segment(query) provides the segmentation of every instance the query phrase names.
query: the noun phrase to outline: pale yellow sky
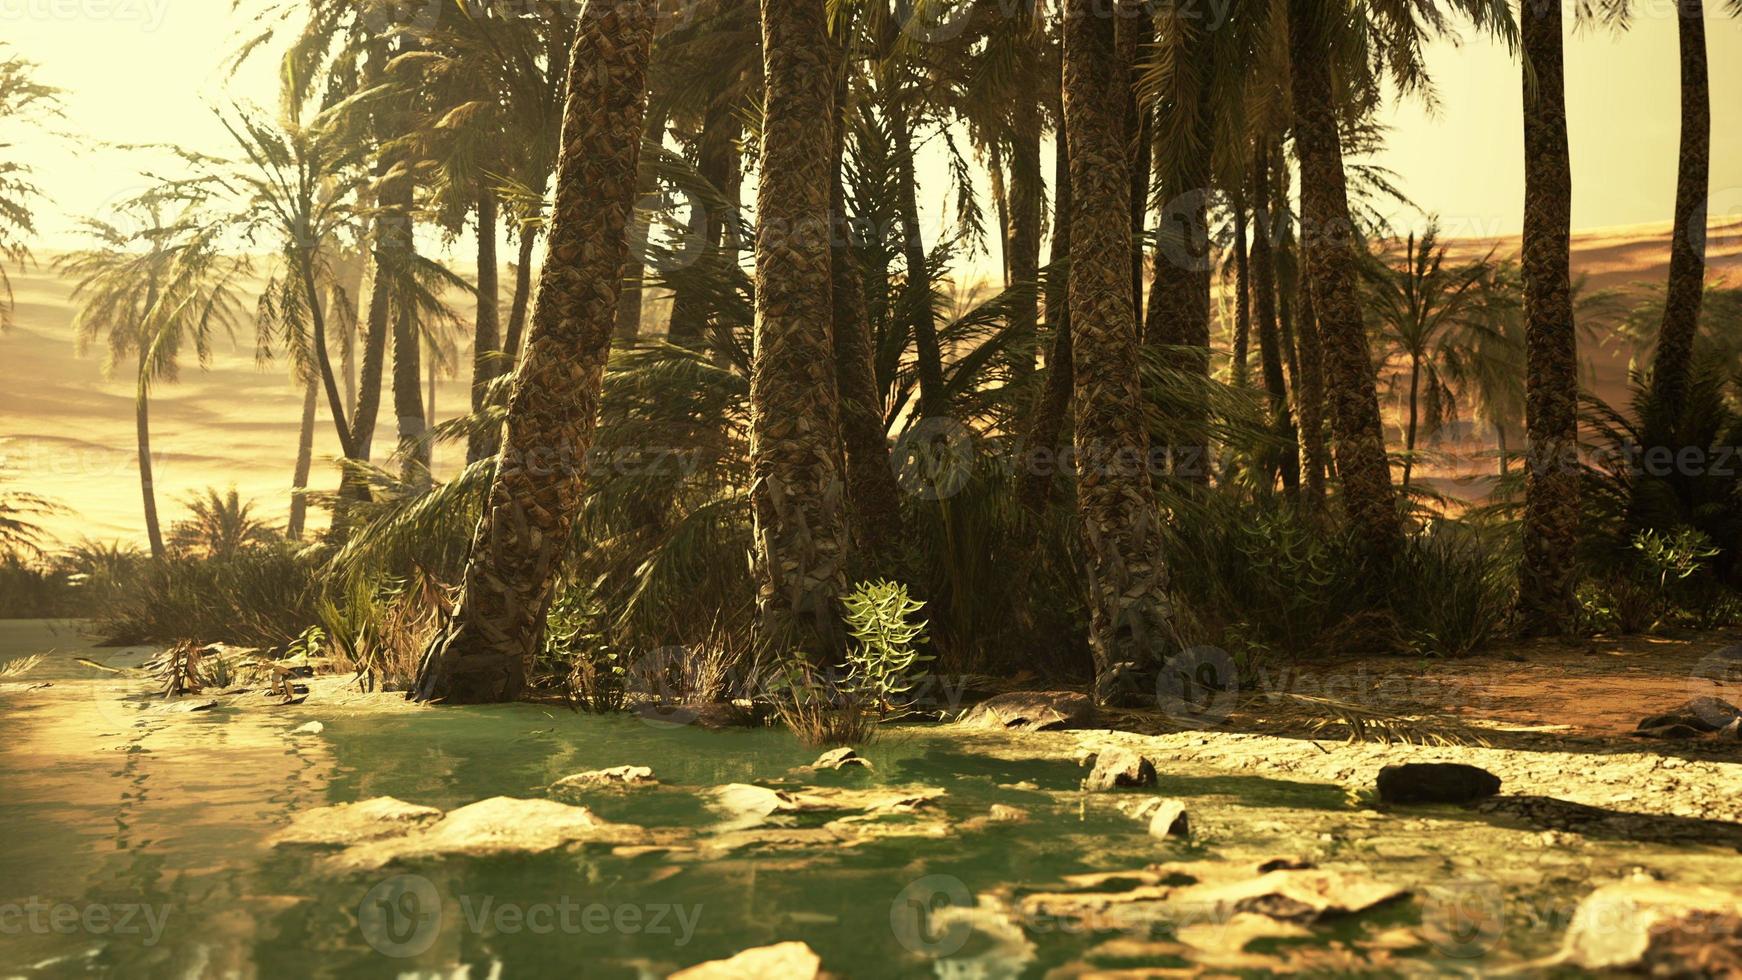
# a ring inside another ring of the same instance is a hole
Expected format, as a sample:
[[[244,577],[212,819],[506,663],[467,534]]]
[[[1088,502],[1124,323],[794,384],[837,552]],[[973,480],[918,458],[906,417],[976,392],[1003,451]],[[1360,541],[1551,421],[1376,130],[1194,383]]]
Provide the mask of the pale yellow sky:
[[[26,137],[17,149],[38,168],[38,181],[52,200],[41,216],[44,249],[71,245],[77,219],[139,188],[140,155],[107,151],[94,143],[173,142],[222,153],[227,141],[208,107],[240,98],[271,105],[275,94],[275,64],[270,56],[258,58],[232,79],[219,68],[234,45],[236,26],[228,0],[0,0],[0,37],[41,65],[41,80],[65,88],[67,141]],[[1669,0],[1646,0],[1630,32],[1619,36],[1598,28],[1571,36],[1568,48],[1569,111],[1575,182],[1574,226],[1581,229],[1668,220],[1673,197],[1677,128],[1676,28]],[[1503,46],[1475,38],[1460,46],[1436,44],[1428,55],[1441,103],[1436,114],[1417,104],[1393,105],[1386,114],[1395,128],[1390,146],[1378,161],[1399,173],[1403,188],[1423,209],[1440,214],[1448,234],[1509,234],[1520,226],[1522,175],[1518,66]],[[1742,102],[1731,96],[1742,91],[1742,25],[1709,2],[1707,15],[1714,101],[1712,172],[1714,211],[1742,213]]]

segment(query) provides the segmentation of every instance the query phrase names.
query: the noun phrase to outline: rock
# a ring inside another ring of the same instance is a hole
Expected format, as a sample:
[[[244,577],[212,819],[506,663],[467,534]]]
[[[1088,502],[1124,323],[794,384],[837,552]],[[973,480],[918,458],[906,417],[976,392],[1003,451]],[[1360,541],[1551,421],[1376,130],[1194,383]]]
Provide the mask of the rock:
[[[1148,832],[1151,837],[1162,839],[1173,837],[1190,837],[1189,817],[1184,803],[1175,799],[1163,799],[1149,812]]]
[[[208,711],[217,707],[219,702],[215,699],[203,698],[187,698],[172,701],[158,702],[147,709],[150,713],[167,714],[181,714]]]
[[[1341,915],[1354,914],[1397,899],[1407,894],[1405,889],[1349,873],[1315,868],[1273,870],[1256,878],[1219,884],[1193,886],[1181,889],[1170,898],[1180,906],[1211,913],[1219,920],[1228,914],[1245,912],[1261,914],[1284,922],[1312,922]]]
[[[1055,730],[1086,727],[1093,718],[1093,704],[1085,694],[1066,691],[1012,692],[995,696],[976,705],[962,716],[960,723],[968,727],[996,730],[1027,731]]]
[[[1029,812],[1018,807],[1002,804],[992,804],[986,818],[992,822],[1005,822],[1009,823],[1026,822],[1029,818]]]
[[[1709,696],[1700,696],[1684,702],[1664,712],[1646,717],[1638,723],[1636,734],[1653,737],[1683,738],[1722,731],[1742,719],[1742,709],[1720,698]]]
[[[643,766],[622,765],[603,769],[576,773],[559,779],[549,787],[551,793],[558,795],[600,788],[629,788],[658,785],[651,768]]]
[[[1094,756],[1093,769],[1083,784],[1088,791],[1102,791],[1120,787],[1142,787],[1155,785],[1156,770],[1150,761],[1132,750],[1121,748],[1110,748],[1101,751]]]
[[[1378,794],[1383,802],[1395,804],[1467,803],[1497,795],[1501,786],[1500,778],[1479,767],[1458,763],[1407,763],[1382,767],[1377,778]]]
[[[292,734],[307,734],[316,735],[321,734],[324,730],[324,724],[318,721],[311,721],[292,730]]]
[[[855,750],[850,747],[841,747],[824,752],[809,768],[813,770],[838,770],[851,766],[862,767],[868,769],[873,768],[871,762],[858,755]]]
[[[791,941],[743,951],[727,959],[708,962],[681,970],[670,975],[669,980],[814,980],[822,976],[820,957],[804,942]]]
[[[1602,886],[1585,898],[1576,909],[1555,962],[1596,970],[1630,970],[1657,976],[1713,977],[1742,974],[1742,895],[1713,887],[1646,881],[1620,882]]]
[[[490,856],[549,852],[571,844],[590,843],[633,845],[646,843],[644,832],[636,826],[607,822],[586,809],[549,800],[495,797],[457,808],[426,828],[352,847],[333,858],[333,866],[348,870],[373,870],[397,860],[449,856]]]
[[[709,791],[712,807],[729,817],[720,830],[744,829],[768,822],[787,814],[840,812],[872,817],[912,813],[927,806],[945,793],[940,789],[888,787],[864,788],[815,787],[790,791],[742,783],[722,785]]]
[[[442,817],[442,811],[436,808],[408,803],[392,797],[377,797],[355,803],[345,803],[304,811],[293,816],[290,824],[270,839],[271,845],[349,845],[404,835],[427,826]]]

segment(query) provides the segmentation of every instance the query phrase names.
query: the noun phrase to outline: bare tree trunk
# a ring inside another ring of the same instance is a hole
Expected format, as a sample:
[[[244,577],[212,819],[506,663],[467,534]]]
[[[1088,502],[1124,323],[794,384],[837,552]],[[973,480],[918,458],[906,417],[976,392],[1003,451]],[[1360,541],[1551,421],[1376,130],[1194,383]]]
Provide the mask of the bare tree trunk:
[[[474,413],[482,411],[488,403],[488,391],[500,368],[501,346],[497,254],[498,206],[494,189],[484,185],[480,190],[477,211],[477,284],[478,294],[474,333],[473,379],[471,393],[471,408]],[[474,429],[468,441],[467,464],[495,455],[498,440],[494,431]]]
[[[919,416],[923,418],[941,416],[948,413],[948,400],[944,390],[941,349],[930,305],[932,287],[917,203],[917,181],[914,168],[912,136],[907,106],[896,104],[890,107],[890,123],[893,134],[893,150],[896,155],[899,201],[898,214],[903,241],[903,252],[907,275],[907,299],[915,345],[920,387]]]
[[[409,484],[426,485],[429,478],[429,445],[427,437],[428,422],[422,397],[423,371],[422,342],[417,314],[408,304],[396,304],[393,314],[393,377],[394,399],[397,420],[398,452],[402,460],[402,478]]]
[[[1383,564],[1402,546],[1402,526],[1390,477],[1375,381],[1359,299],[1355,231],[1350,215],[1330,63],[1331,46],[1327,34],[1331,16],[1319,0],[1289,0],[1291,75],[1297,151],[1300,159],[1302,215],[1301,242],[1307,259],[1345,514],[1368,558]]]
[[[1647,445],[1664,445],[1685,411],[1693,352],[1703,300],[1708,193],[1711,120],[1703,0],[1678,0],[1681,110],[1678,174],[1667,297],[1653,367],[1650,404],[1652,418],[1647,419]]]
[[[1010,162],[1009,250],[1008,255],[1009,277],[1015,283],[1035,283],[1039,277],[1044,190],[1040,154],[1041,123],[1038,104],[1026,99],[1013,109],[1015,119]],[[1035,369],[1039,298],[1037,294],[1021,301],[1011,319],[1011,334],[1008,349],[1015,381],[1030,377]]]
[[[1285,491],[1291,499],[1297,494],[1299,480],[1294,425],[1288,402],[1287,382],[1284,376],[1281,338],[1278,333],[1277,292],[1273,244],[1275,240],[1268,149],[1260,139],[1254,154],[1253,181],[1254,235],[1250,250],[1250,263],[1262,372],[1274,429],[1283,444],[1283,455],[1279,468]]]
[[[298,441],[298,448],[293,477],[293,485],[286,533],[290,540],[301,540],[305,528],[307,507],[306,492],[311,471],[314,433],[317,416],[319,387],[317,378],[311,373],[304,383],[304,397]]]
[[[1022,501],[1034,513],[1044,510],[1051,494],[1057,465],[1053,457],[1063,441],[1062,432],[1073,388],[1072,360],[1073,356],[1066,270],[1069,263],[1071,235],[1070,153],[1067,135],[1061,128],[1056,136],[1054,181],[1054,215],[1051,260],[1052,269],[1045,296],[1046,323],[1052,334],[1052,345],[1046,359],[1046,376],[1026,434],[1027,462]]]
[[[697,172],[716,190],[736,203],[737,177],[740,168],[736,144],[742,129],[732,106],[722,98],[711,104],[704,117],[697,155]],[[690,346],[700,343],[707,326],[708,303],[696,287],[679,284],[673,299],[668,339],[675,344]],[[727,253],[720,248],[728,232],[728,223],[736,220],[736,206],[726,211],[714,206],[698,205],[699,215],[692,215],[691,234],[699,235],[703,250],[699,263],[715,265],[729,259],[736,261],[735,253]]]
[[[530,304],[532,289],[532,259],[538,236],[531,228],[522,228],[519,233],[517,264],[515,270],[515,284],[503,347],[504,353],[503,372],[512,373],[518,362],[521,351],[527,314]]]
[[[1307,259],[1303,252],[1299,257],[1298,308],[1296,331],[1298,346],[1297,402],[1301,421],[1302,477],[1307,508],[1312,511],[1322,511],[1325,503],[1326,478],[1330,462],[1330,454],[1326,428],[1322,356]]]
[[[418,699],[465,703],[512,700],[525,692],[531,661],[541,647],[559,565],[568,552],[570,532],[581,502],[585,459],[592,443],[605,362],[608,357],[633,214],[655,6],[650,0],[621,0],[583,8],[570,61],[557,189],[529,343],[510,404],[499,468],[474,537],[459,606],[425,657],[413,695]]]
[[[1248,253],[1248,220],[1243,194],[1236,190],[1232,202],[1235,226],[1233,253],[1235,268],[1235,327],[1233,339],[1230,378],[1233,386],[1243,388],[1248,383],[1251,315],[1250,305],[1251,293]]]
[[[624,283],[619,293],[615,337],[619,342],[633,343],[640,335],[645,286],[646,266],[646,247],[649,234],[648,215],[638,210],[630,255],[623,270]],[[663,112],[648,113],[642,138],[645,142],[657,145],[663,143],[666,127],[666,118]],[[648,161],[643,161],[637,185],[638,203],[658,190],[656,171]]]
[[[1571,175],[1565,112],[1562,9],[1560,3],[1529,3],[1521,13],[1521,48],[1527,63],[1523,88],[1524,111],[1525,199],[1522,250],[1527,359],[1527,476],[1519,604],[1523,630],[1530,634],[1562,634],[1572,625],[1576,607],[1579,483],[1577,469],[1577,348],[1571,294],[1570,260]]]
[[[152,558],[157,561],[164,557],[165,549],[155,496],[154,465],[151,453],[148,397],[145,386],[141,385],[136,400],[136,434],[145,526]],[[141,371],[144,366],[141,354]]]
[[[1090,646],[1094,661],[1096,701],[1107,702],[1136,686],[1137,674],[1154,671],[1169,651],[1172,617],[1143,418],[1137,327],[1130,286],[1130,166],[1121,119],[1129,67],[1118,59],[1113,22],[1094,13],[1093,0],[1066,0],[1064,46],[1064,118],[1070,150],[1072,215],[1069,287],[1074,366],[1078,511],[1085,549],[1091,612]]]
[[[755,357],[750,393],[754,572],[757,583],[757,633],[759,646],[774,654],[798,650],[821,665],[835,664],[842,644],[836,603],[845,586],[846,539],[829,242],[834,76],[825,0],[763,0],[764,118],[757,207]]]

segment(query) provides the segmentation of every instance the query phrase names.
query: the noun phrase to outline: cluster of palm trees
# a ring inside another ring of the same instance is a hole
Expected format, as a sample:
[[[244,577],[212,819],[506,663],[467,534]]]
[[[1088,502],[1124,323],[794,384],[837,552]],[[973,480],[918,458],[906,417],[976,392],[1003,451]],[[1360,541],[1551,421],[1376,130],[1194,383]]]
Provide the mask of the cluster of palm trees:
[[[917,519],[960,542],[971,520],[945,493],[916,518],[901,462],[951,452],[953,434],[1074,460],[1067,471],[1027,466],[1010,493],[1026,514],[1074,506],[1097,694],[1109,699],[1181,645],[1163,546],[1167,500],[1241,483],[1348,532],[1381,578],[1413,528],[1391,474],[1375,359],[1405,364],[1404,490],[1413,480],[1419,423],[1443,421],[1461,396],[1506,431],[1522,413],[1528,473],[1518,605],[1527,630],[1562,632],[1573,618],[1578,517],[1576,340],[1569,256],[1570,187],[1558,4],[1274,1],[1210,22],[1195,5],[1134,2],[703,0],[672,17],[652,0],[434,3],[410,12],[391,0],[277,0],[248,5],[255,19],[238,59],[285,42],[283,105],[226,111],[233,155],[183,154],[187,172],[130,203],[138,230],[66,260],[85,297],[81,331],[139,369],[141,462],[153,551],[162,552],[148,469],[148,384],[173,376],[176,353],[240,322],[238,242],[274,255],[255,313],[262,353],[285,352],[305,397],[297,499],[309,480],[311,428],[324,405],[343,456],[331,534],[341,544],[383,499],[441,498],[428,470],[434,438],[463,434],[478,504],[458,611],[430,649],[417,694],[456,703],[521,695],[595,479],[586,464],[611,405],[611,353],[640,340],[653,288],[671,291],[661,358],[623,361],[741,392],[741,479],[686,513],[743,506],[754,589],[754,636],[760,648],[832,663],[841,642],[837,601],[852,578],[893,569]],[[1383,136],[1374,118],[1387,92],[1428,93],[1423,45],[1465,23],[1517,44],[1526,131],[1526,228],[1520,265],[1448,268],[1432,233],[1372,269],[1389,175],[1351,161]],[[1700,0],[1682,0],[1683,140],[1672,275],[1653,380],[1673,412],[1699,313],[1707,116]],[[446,297],[471,295],[472,418],[435,434],[419,393],[427,359],[462,319]],[[986,301],[949,309],[951,263],[996,241],[1003,287]],[[948,227],[928,242],[921,209],[921,160],[942,160]],[[433,236],[453,241],[471,229],[477,277],[465,280],[419,249]],[[390,385],[398,427],[394,470],[372,465],[377,416]],[[1226,385],[1213,339],[1219,295],[1233,305]],[[638,502],[641,524],[672,532],[668,495]],[[504,317],[498,244],[505,232],[518,251]],[[1239,403],[1258,434],[1246,445],[1228,435]],[[1217,292],[1217,256],[1226,257],[1234,284]],[[732,411],[704,422],[739,434]]]

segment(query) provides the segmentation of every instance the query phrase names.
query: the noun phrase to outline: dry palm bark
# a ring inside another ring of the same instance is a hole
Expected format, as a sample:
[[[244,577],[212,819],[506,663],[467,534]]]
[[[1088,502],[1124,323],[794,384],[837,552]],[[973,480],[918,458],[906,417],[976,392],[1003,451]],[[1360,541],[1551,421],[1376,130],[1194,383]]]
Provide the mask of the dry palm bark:
[[[875,377],[874,356],[858,264],[847,219],[842,169],[846,132],[847,78],[844,62],[835,66],[836,81],[833,122],[833,161],[830,178],[830,212],[834,225],[830,252],[833,352],[838,389],[850,521],[855,554],[868,575],[880,575],[887,569],[901,539],[903,523],[899,486],[891,463],[884,412]]]
[[[1678,0],[1681,103],[1679,162],[1668,288],[1653,369],[1651,407],[1653,418],[1647,419],[1646,440],[1651,445],[1661,445],[1678,421],[1685,407],[1693,349],[1703,298],[1710,142],[1710,103],[1702,0]]]
[[[475,414],[486,407],[489,387],[500,369],[501,344],[497,253],[498,203],[493,187],[485,186],[480,189],[477,211],[477,285],[478,293],[474,333],[473,379],[471,394],[471,409]],[[469,436],[467,462],[471,463],[496,454],[496,434],[489,430],[476,430]]]
[[[1330,61],[1331,45],[1326,34],[1331,16],[1319,0],[1289,0],[1291,75],[1297,151],[1301,170],[1302,221],[1300,239],[1310,279],[1336,465],[1345,515],[1370,559],[1384,561],[1401,545],[1401,522],[1390,477],[1374,375],[1359,299],[1355,232],[1350,216]]]
[[[1273,426],[1282,445],[1280,472],[1286,492],[1292,497],[1298,489],[1298,462],[1296,458],[1294,425],[1288,404],[1287,384],[1283,368],[1282,343],[1278,330],[1277,293],[1273,244],[1275,240],[1268,149],[1261,139],[1254,155],[1253,178],[1253,238],[1250,250],[1250,266],[1254,298],[1255,325],[1259,343],[1262,376],[1269,399]]]
[[[1068,142],[1072,208],[1069,287],[1072,332],[1078,513],[1087,555],[1091,611],[1090,644],[1095,666],[1097,701],[1114,698],[1138,672],[1154,668],[1171,632],[1171,616],[1142,407],[1137,327],[1130,286],[1130,168],[1122,131],[1123,89],[1128,85],[1127,67],[1117,58],[1112,20],[1096,14],[1095,0],[1069,0],[1065,10],[1064,118]]]
[[[556,194],[527,349],[517,374],[496,475],[472,545],[460,605],[427,654],[413,694],[417,699],[469,703],[511,700],[525,691],[530,662],[541,644],[554,583],[582,497],[585,460],[593,439],[599,398],[629,243],[654,17],[653,0],[595,0],[583,8],[571,57]]]
[[[1522,249],[1527,362],[1526,400],[1528,463],[1519,603],[1523,629],[1529,633],[1558,634],[1568,628],[1575,609],[1575,556],[1579,510],[1579,481],[1575,463],[1577,450],[1577,355],[1570,281],[1571,177],[1565,109],[1562,9],[1559,3],[1526,4],[1521,15],[1521,45],[1526,64],[1523,88],[1524,114],[1525,190]]]
[[[836,603],[845,586],[846,539],[830,263],[832,128],[835,77],[825,0],[763,0],[762,17],[765,94],[757,214],[755,352],[750,388],[753,521],[758,641],[777,655],[796,650],[831,663],[840,644]]]

